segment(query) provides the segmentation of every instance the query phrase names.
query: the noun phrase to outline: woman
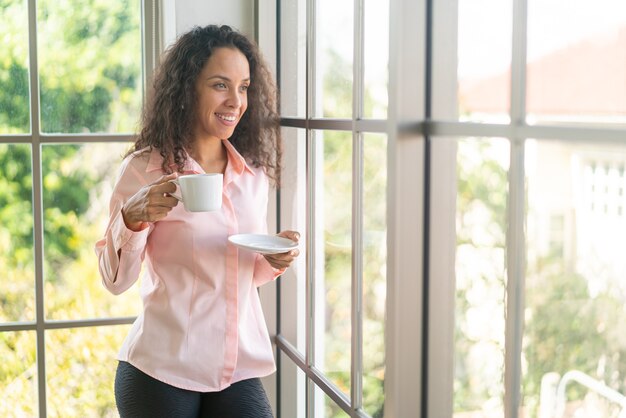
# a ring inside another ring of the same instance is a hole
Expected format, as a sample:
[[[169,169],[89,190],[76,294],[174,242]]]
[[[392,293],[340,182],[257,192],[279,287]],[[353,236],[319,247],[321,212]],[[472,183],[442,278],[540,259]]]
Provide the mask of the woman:
[[[121,417],[272,417],[269,402],[259,379],[275,370],[272,350],[256,287],[279,277],[298,254],[297,249],[282,254],[264,255],[239,249],[228,242],[228,236],[239,233],[267,233],[266,211],[270,179],[277,183],[280,171],[280,130],[276,108],[276,95],[270,75],[256,46],[244,36],[228,27],[211,25],[195,28],[183,35],[167,51],[154,79],[153,91],[144,109],[141,130],[131,151],[124,160],[110,203],[110,220],[104,237],[96,245],[103,285],[114,294],[122,293],[136,282],[143,264],[145,272],[141,282],[143,309],[121,348],[115,383],[116,401]],[[179,174],[204,173],[223,173],[223,205],[217,212],[188,213],[171,194],[177,189],[173,181]],[[283,231],[280,235],[298,242],[299,234],[294,231]]]

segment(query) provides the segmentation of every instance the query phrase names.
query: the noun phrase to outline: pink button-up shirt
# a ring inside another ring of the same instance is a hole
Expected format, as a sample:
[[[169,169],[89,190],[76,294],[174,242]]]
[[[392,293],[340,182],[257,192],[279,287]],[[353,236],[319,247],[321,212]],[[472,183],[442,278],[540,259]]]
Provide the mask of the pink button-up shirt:
[[[218,211],[192,213],[185,210],[183,204],[179,204],[163,219],[138,232],[133,232],[126,227],[121,212],[122,205],[142,187],[153,182],[165,173],[161,169],[162,158],[155,149],[150,153],[135,153],[124,160],[110,203],[110,219],[105,235],[95,246],[103,285],[114,294],[121,294],[138,280],[143,261],[144,269],[141,284],[143,311],[137,318],[119,353],[118,359],[128,362],[154,378],[180,388],[204,392],[221,390],[238,381],[270,374],[275,370],[273,353],[258,294],[257,287],[277,277],[282,271],[276,270],[259,254],[239,249],[227,241],[228,236],[239,233],[267,233],[266,215],[268,196],[268,180],[262,168],[250,167],[229,141],[223,140],[229,158],[224,175],[222,208]],[[185,173],[204,173],[203,169],[194,159],[189,159],[184,169]]]

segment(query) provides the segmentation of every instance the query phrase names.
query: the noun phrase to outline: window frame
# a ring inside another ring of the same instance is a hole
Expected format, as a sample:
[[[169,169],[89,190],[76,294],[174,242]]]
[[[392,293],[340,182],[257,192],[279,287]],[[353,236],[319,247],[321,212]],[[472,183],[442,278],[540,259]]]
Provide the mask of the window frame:
[[[296,374],[282,373],[283,364],[279,362],[278,397],[278,416],[293,416],[282,411],[297,411],[298,416],[320,416],[315,411],[317,388],[351,417],[370,417],[362,408],[362,306],[363,186],[363,150],[365,133],[386,134],[388,142],[387,223],[387,293],[385,403],[385,416],[413,416],[420,408],[420,379],[422,331],[420,326],[422,311],[422,253],[423,241],[421,233],[424,211],[423,198],[424,158],[425,140],[423,136],[423,124],[413,122],[424,119],[424,82],[419,77],[405,83],[402,76],[408,72],[423,73],[424,62],[420,55],[389,61],[389,103],[387,119],[363,119],[364,73],[364,0],[353,1],[354,21],[352,119],[336,119],[316,117],[314,112],[315,76],[315,0],[305,2],[306,13],[306,108],[303,117],[282,117],[281,126],[304,131],[306,144],[293,145],[293,154],[286,154],[285,159],[296,158],[306,153],[306,254],[306,266],[303,272],[290,275],[278,281],[277,330],[275,339],[279,361],[283,356],[305,376],[305,399],[293,395],[298,382]],[[316,290],[314,281],[316,250],[314,207],[316,182],[318,177],[313,131],[334,131],[352,132],[353,190],[351,200],[352,207],[351,342],[351,391],[349,399],[314,364],[313,354],[315,350],[314,331]],[[424,1],[390,0],[391,28],[395,24],[404,27],[404,31],[391,31],[389,57],[401,56],[401,49],[425,52],[424,31]],[[299,280],[306,280],[305,339],[303,353],[282,334],[297,335],[297,329],[286,329],[281,321],[280,292],[282,280],[298,280],[291,275],[302,276]],[[281,50],[281,1],[277,1],[277,51]],[[280,82],[280,53],[277,53],[279,88],[286,88]],[[279,220],[289,221],[283,210],[279,210]],[[405,100],[408,95],[419,100]],[[401,276],[415,280],[398,280]]]
[[[564,143],[624,143],[624,131],[610,124],[587,126],[572,123],[545,123],[534,125],[528,123],[526,115],[526,52],[528,0],[512,0],[512,37],[509,123],[500,124],[455,121],[457,115],[438,111],[444,117],[434,118],[427,114],[425,132],[432,144],[429,156],[431,160],[431,189],[456,191],[445,174],[455,173],[454,149],[445,149],[445,140],[466,137],[506,138],[510,145],[510,162],[508,180],[509,193],[507,205],[506,258],[506,300],[503,415],[508,418],[519,417],[522,406],[521,382],[522,378],[522,341],[524,334],[526,247],[525,145],[527,140],[546,141],[558,141]],[[454,265],[455,236],[438,220],[431,218],[430,268],[427,280],[429,289],[428,336],[429,362],[425,364],[426,381],[428,385],[427,410],[422,416],[452,416],[454,357],[454,308],[455,282],[454,271],[441,274],[446,268],[445,262]],[[429,57],[429,71],[442,70],[444,61],[456,71],[456,67],[457,47],[456,31],[452,30],[445,32],[440,29],[455,21],[458,0],[444,3],[436,0],[427,0],[427,6],[432,10],[433,16],[428,29],[435,54]],[[440,97],[428,97],[429,103],[445,107],[446,103],[440,103],[442,95],[455,110],[456,103],[445,87],[456,86],[456,72],[435,79],[431,88],[437,87]],[[428,203],[432,213],[442,213],[437,208],[437,196],[431,195]],[[454,226],[455,206],[449,201],[447,205]],[[437,236],[448,236],[448,243],[433,243]],[[443,160],[448,161],[441,164],[435,162]]]
[[[306,130],[351,130],[356,138],[362,132],[382,132],[388,135],[388,247],[386,341],[385,416],[420,417],[453,416],[455,270],[456,226],[456,140],[465,137],[482,137],[503,138],[510,143],[509,192],[507,207],[506,256],[507,264],[504,399],[504,417],[518,417],[522,404],[521,393],[526,251],[525,145],[527,140],[624,144],[624,129],[610,124],[587,126],[571,123],[555,123],[529,124],[526,117],[526,76],[527,0],[512,0],[512,37],[509,123],[460,122],[456,114],[457,1],[419,0],[390,0],[389,85],[389,110],[387,120],[363,120],[355,110],[352,120],[315,118],[311,113],[311,81],[314,77],[311,52],[314,48],[314,0],[307,1],[307,111],[304,117],[283,117],[282,126]],[[368,416],[358,409],[359,404],[343,398],[307,358],[283,337],[279,326],[276,340],[279,356],[283,353],[350,416]],[[311,317],[313,264],[312,255],[307,254],[307,318]],[[354,85],[362,75],[358,73],[362,44],[355,45]],[[307,163],[308,188],[313,189],[314,162],[309,159]],[[355,12],[355,39],[362,35],[358,32],[359,12]],[[355,0],[355,10],[362,11],[363,1]],[[282,18],[278,11],[276,26],[280,32]],[[306,244],[309,251],[316,245],[311,237]],[[307,229],[311,229],[313,220],[309,211]],[[315,197],[309,189],[308,208]],[[354,91],[353,104],[359,100],[358,91]],[[311,334],[312,325],[308,322],[306,334]],[[353,196],[353,204],[359,205],[358,197]],[[296,384],[295,380],[287,380],[287,385]],[[309,406],[306,416],[313,416]],[[353,315],[357,311],[353,302]]]
[[[114,143],[132,141],[132,134],[52,134],[42,133],[40,127],[40,100],[38,58],[37,0],[27,0],[28,28],[28,54],[30,117],[30,133],[11,135],[0,134],[0,144],[28,144],[31,148],[32,180],[33,250],[34,257],[35,317],[34,321],[19,321],[0,323],[0,332],[34,331],[36,338],[36,353],[38,416],[47,417],[46,368],[46,356],[45,339],[46,331],[55,330],[132,324],[136,317],[102,317],[86,319],[50,320],[45,318],[44,286],[45,282],[43,267],[44,263],[43,224],[42,145],[55,144],[83,144],[109,142]],[[149,76],[153,72],[162,47],[162,32],[160,2],[155,0],[141,0],[142,92],[144,96],[147,89]]]

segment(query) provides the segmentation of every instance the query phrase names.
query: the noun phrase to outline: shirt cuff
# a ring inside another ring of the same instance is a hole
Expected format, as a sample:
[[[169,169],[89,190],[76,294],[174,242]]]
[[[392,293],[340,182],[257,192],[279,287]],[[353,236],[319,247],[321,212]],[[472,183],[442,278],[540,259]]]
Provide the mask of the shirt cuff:
[[[137,231],[130,230],[126,225],[120,209],[111,223],[111,230],[114,240],[116,249],[122,249],[126,251],[132,251],[142,249],[144,248],[149,234],[150,228],[149,229],[150,224],[144,222],[141,230]]]
[[[274,280],[285,272],[287,268],[277,269],[272,267],[270,263],[261,254],[257,254],[257,258],[255,264],[254,280],[257,287]]]

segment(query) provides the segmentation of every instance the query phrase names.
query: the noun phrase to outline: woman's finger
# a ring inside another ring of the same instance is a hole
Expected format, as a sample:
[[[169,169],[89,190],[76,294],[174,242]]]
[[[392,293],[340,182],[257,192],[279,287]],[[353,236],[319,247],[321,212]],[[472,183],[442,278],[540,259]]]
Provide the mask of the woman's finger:
[[[300,234],[299,232],[290,230],[284,230],[286,231],[282,231],[278,234],[277,235],[281,237],[287,238],[295,242],[299,242]]]
[[[295,249],[288,252],[276,254],[272,254],[264,255],[268,262],[275,268],[284,268],[288,267],[299,254],[299,250]]]

